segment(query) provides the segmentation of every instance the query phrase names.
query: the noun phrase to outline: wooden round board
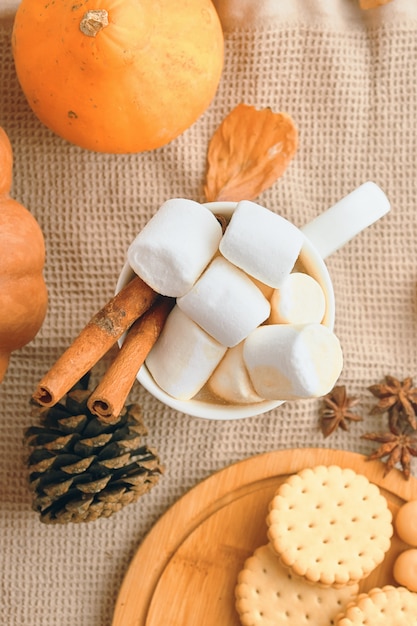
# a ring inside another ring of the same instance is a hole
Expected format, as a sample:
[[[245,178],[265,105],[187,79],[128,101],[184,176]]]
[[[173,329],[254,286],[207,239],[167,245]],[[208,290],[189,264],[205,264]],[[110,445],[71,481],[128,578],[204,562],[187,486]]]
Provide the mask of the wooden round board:
[[[130,565],[120,590],[115,609],[112,626],[215,626],[223,625],[239,626],[240,622],[234,606],[234,592],[237,576],[245,560],[257,547],[266,543],[266,517],[269,502],[278,486],[287,476],[304,468],[320,464],[348,467],[364,475],[381,488],[394,515],[402,503],[417,497],[417,479],[406,480],[401,472],[393,470],[384,478],[385,465],[378,461],[367,461],[364,456],[351,452],[313,448],[278,451],[262,454],[234,464],[214,474],[192,489],[163,515],[141,544]],[[383,562],[361,585],[361,591],[385,584],[394,584],[391,573],[394,559],[406,546],[394,535],[390,550]]]

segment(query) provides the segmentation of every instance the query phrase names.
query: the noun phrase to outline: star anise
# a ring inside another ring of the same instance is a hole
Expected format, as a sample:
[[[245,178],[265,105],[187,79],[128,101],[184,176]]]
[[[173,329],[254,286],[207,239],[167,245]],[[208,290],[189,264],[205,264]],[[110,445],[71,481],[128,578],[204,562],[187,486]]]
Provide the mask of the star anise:
[[[395,420],[398,419],[398,412],[404,413],[410,425],[414,430],[417,429],[416,411],[417,407],[417,388],[413,386],[412,378],[408,377],[401,381],[392,376],[386,375],[384,383],[371,385],[368,389],[373,395],[379,399],[378,403],[371,409],[370,414],[375,414],[388,412],[390,421],[395,427]]]
[[[405,420],[399,420],[398,425],[390,425],[390,430],[386,433],[365,433],[361,438],[381,443],[380,447],[374,452],[368,456],[368,460],[381,459],[387,457],[384,477],[390,472],[397,463],[401,466],[405,478],[409,479],[411,472],[411,456],[417,457],[417,434],[408,424]]]
[[[355,397],[347,397],[346,386],[342,385],[334,387],[330,393],[323,397],[323,406],[320,412],[320,426],[324,437],[328,437],[339,427],[347,432],[348,428],[347,421],[360,421],[363,419],[358,415],[350,410],[359,403],[359,399]]]

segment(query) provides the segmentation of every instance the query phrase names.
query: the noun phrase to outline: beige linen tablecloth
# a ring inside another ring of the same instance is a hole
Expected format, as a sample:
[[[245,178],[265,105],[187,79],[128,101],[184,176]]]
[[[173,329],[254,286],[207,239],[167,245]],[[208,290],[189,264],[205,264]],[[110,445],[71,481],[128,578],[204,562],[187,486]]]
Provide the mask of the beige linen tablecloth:
[[[417,12],[415,0],[398,0],[371,12],[360,11],[355,0],[326,0],[257,2],[216,0],[226,30],[225,71],[214,102],[197,123],[170,145],[150,153],[126,156],[96,154],[76,148],[50,133],[33,116],[15,78],[10,42],[13,3],[7,0],[0,23],[0,123],[10,136],[15,156],[13,195],[35,215],[44,233],[47,251],[45,274],[50,296],[47,318],[36,340],[13,356],[5,381],[0,388],[0,622],[6,626],[110,626],[119,586],[138,545],[159,517],[191,487],[228,464],[266,451],[298,447],[329,447],[367,453],[375,446],[359,438],[362,433],[380,428],[381,417],[367,415],[374,401],[366,387],[388,375],[417,377],[416,325],[417,321],[416,145],[417,141]],[[363,421],[324,440],[318,426],[319,400],[295,402],[261,416],[233,422],[204,421],[166,408],[136,384],[129,398],[142,404],[149,432],[147,442],[158,449],[167,473],[149,494],[108,519],[82,525],[44,526],[31,509],[31,496],[27,488],[23,431],[31,423],[28,402],[36,383],[97,309],[111,297],[129,243],[166,198],[182,196],[202,201],[208,139],[227,113],[240,102],[290,113],[301,133],[298,154],[283,177],[257,200],[301,226],[367,179],[373,180],[385,190],[392,203],[391,213],[327,259],[336,294],[336,332],[343,346],[345,363],[340,382],[347,385],[350,394],[360,396]]]

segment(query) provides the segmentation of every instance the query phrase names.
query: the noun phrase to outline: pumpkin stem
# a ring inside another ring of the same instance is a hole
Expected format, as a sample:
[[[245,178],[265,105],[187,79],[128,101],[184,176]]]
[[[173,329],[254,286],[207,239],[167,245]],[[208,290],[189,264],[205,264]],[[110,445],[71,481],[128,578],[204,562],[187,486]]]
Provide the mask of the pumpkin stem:
[[[0,352],[0,384],[3,380],[9,363],[10,354],[9,352],[1,351]]]
[[[105,27],[109,24],[108,17],[108,12],[103,9],[97,9],[95,10],[88,10],[83,16],[80,23],[80,29],[82,33],[90,37],[94,37]]]

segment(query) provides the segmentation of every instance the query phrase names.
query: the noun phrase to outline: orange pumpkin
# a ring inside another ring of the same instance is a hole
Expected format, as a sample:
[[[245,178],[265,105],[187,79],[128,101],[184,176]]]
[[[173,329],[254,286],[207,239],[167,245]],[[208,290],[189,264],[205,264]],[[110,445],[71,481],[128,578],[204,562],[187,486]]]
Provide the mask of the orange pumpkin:
[[[11,352],[24,346],[34,338],[43,323],[47,308],[47,291],[42,272],[45,260],[45,251],[43,234],[36,220],[28,210],[9,196],[12,180],[12,165],[13,159],[11,146],[7,134],[0,127],[0,384],[3,379],[8,365]]]
[[[12,40],[15,65],[19,82],[35,115],[55,133],[78,146],[96,151],[114,153],[131,153],[155,149],[168,143],[192,125],[208,107],[216,92],[223,68],[223,34],[217,13],[211,0],[60,0],[49,2],[42,0],[22,0],[16,14]]]

